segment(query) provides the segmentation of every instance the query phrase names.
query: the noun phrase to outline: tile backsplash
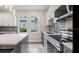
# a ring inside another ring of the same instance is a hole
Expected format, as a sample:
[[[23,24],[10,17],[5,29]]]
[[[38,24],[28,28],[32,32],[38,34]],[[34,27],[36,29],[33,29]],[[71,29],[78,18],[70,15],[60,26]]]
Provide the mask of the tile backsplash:
[[[0,26],[0,31],[4,31],[13,32],[17,32],[17,27],[15,26]]]

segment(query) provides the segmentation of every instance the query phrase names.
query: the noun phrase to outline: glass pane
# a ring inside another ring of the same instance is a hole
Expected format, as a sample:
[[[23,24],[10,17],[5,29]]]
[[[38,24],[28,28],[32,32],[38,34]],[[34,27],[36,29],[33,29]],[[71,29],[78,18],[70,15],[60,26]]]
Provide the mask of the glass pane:
[[[27,32],[27,23],[26,16],[20,16],[19,19],[19,28],[20,32]]]
[[[31,17],[31,27],[30,28],[31,32],[38,32],[38,18],[36,17]]]

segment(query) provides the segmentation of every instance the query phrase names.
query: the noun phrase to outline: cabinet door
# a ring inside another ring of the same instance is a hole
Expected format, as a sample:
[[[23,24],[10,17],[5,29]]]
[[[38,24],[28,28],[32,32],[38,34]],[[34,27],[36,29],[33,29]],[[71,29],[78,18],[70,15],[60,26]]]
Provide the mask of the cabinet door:
[[[2,15],[2,20],[3,26],[8,26],[9,25],[8,22],[9,16],[7,15]]]
[[[15,16],[7,14],[1,14],[0,17],[0,26],[16,26],[16,21]]]
[[[9,26],[14,26],[15,22],[14,21],[14,17],[11,15],[9,15]]]
[[[15,16],[11,15],[9,15],[9,18],[8,21],[9,19],[8,23],[9,21],[9,26],[16,26],[16,21]]]
[[[0,15],[0,26],[2,26],[2,15]]]

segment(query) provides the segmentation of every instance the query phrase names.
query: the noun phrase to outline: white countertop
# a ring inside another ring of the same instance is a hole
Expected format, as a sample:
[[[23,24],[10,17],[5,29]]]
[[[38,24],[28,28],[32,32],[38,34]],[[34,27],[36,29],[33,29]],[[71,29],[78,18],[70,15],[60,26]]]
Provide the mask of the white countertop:
[[[15,33],[17,32],[11,31],[0,31],[0,33],[5,34]]]
[[[0,45],[16,45],[21,41],[27,36],[28,36],[28,33],[17,33],[15,34],[1,34],[0,37]]]
[[[69,43],[62,43],[64,46],[72,50],[73,50],[73,43],[71,42],[67,42]]]

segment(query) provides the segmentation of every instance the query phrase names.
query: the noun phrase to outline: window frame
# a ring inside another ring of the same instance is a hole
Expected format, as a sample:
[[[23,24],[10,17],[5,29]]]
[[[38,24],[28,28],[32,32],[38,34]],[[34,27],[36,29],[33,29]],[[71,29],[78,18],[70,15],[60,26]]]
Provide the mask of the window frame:
[[[29,30],[30,28],[31,26],[30,27],[31,21],[31,17],[37,17],[38,19],[38,31],[36,32],[31,32],[31,30],[28,31],[30,32],[28,33],[39,33],[40,31],[40,21],[38,16],[31,16],[29,20]]]
[[[28,31],[28,17],[24,15],[19,15],[18,17],[17,15],[18,21],[18,32],[21,33],[27,33]],[[20,32],[20,21],[19,17],[21,16],[26,17],[27,27],[27,31],[25,32]]]
[[[40,31],[40,21],[38,16],[34,16],[28,17],[26,15],[27,19],[27,31],[25,32],[20,32],[19,26],[20,28],[19,24],[20,22],[19,17],[22,16],[26,16],[24,15],[21,15],[17,16],[17,18],[18,22],[17,20],[18,25],[17,23],[18,27],[18,32],[23,33],[39,33]],[[30,25],[31,21],[31,17],[37,17],[38,19],[38,31],[36,32],[31,32],[30,28],[31,26]]]

